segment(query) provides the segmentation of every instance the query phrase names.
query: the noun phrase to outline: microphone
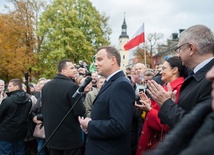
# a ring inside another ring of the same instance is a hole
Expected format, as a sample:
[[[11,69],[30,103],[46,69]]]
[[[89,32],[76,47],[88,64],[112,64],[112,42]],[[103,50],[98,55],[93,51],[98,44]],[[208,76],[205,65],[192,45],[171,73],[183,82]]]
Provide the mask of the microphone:
[[[82,91],[83,93],[85,88],[92,80],[93,79],[89,76],[88,76],[78,89],[76,91],[73,95],[72,98],[76,98]]]

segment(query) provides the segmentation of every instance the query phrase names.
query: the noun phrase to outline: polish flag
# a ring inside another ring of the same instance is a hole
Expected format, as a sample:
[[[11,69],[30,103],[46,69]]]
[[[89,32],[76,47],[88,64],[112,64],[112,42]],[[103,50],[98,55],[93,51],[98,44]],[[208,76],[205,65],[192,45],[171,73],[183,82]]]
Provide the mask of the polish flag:
[[[134,35],[131,40],[127,42],[124,46],[125,51],[126,50],[129,50],[135,47],[144,42],[145,42],[144,31],[144,24],[142,24],[142,25]]]

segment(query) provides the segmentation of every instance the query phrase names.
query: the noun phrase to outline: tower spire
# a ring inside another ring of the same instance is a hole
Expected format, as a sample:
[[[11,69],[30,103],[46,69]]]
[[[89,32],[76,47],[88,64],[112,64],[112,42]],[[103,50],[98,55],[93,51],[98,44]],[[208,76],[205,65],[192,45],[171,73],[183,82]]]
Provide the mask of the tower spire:
[[[124,14],[124,20],[122,26],[121,25],[122,30],[121,35],[120,34],[119,38],[128,38],[129,40],[129,36],[127,34],[127,25],[125,19],[125,11]]]

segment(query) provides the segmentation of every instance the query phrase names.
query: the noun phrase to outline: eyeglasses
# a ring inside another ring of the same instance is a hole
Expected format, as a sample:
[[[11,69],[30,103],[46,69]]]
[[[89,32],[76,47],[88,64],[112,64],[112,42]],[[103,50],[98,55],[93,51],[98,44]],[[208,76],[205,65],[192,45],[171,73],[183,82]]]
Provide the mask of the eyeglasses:
[[[185,43],[174,49],[174,51],[178,53],[180,52],[180,48],[187,44],[191,44],[189,43]]]

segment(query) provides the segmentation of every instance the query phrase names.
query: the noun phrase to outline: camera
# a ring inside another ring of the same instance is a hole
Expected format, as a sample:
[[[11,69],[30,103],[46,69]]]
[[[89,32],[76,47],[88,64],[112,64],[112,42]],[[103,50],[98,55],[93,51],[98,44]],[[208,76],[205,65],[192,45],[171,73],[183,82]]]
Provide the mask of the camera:
[[[144,89],[142,88],[138,90],[140,91],[138,92],[144,92]]]
[[[140,100],[139,102],[140,98],[137,94],[135,97],[136,104],[137,103],[139,105],[141,105],[141,103]]]

